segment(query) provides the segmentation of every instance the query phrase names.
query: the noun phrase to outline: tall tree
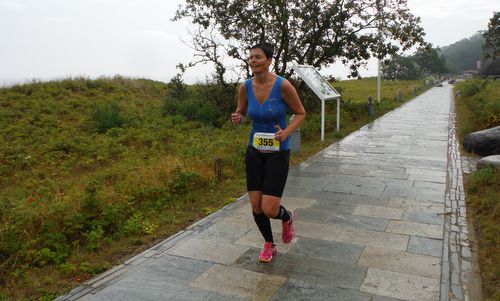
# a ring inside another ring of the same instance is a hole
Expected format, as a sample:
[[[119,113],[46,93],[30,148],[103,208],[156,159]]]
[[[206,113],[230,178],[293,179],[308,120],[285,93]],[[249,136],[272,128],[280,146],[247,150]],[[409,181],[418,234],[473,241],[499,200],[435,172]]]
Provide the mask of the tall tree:
[[[485,58],[496,58],[496,56],[500,56],[500,12],[494,12],[493,16],[490,20],[488,26],[488,30],[482,35],[485,39],[485,44],[483,48]]]
[[[382,74],[384,79],[393,80],[413,80],[417,79],[421,77],[421,73],[419,72],[418,67],[414,60],[408,56],[403,56],[396,54],[385,61],[385,62],[382,66]]]
[[[431,44],[430,47],[424,47],[418,48],[416,52],[412,57],[413,61],[417,64],[419,69],[419,73],[424,76],[432,74],[443,74],[447,73],[446,63],[444,57],[440,53],[440,48],[433,48]]]
[[[193,34],[192,48],[196,51],[195,60],[189,66],[202,62],[213,62],[217,68],[217,78],[223,79],[229,68],[227,64],[228,58],[234,59],[236,65],[250,75],[247,59],[248,48],[255,43],[266,41],[275,44],[275,59],[272,68],[275,73],[287,76],[291,74],[291,63],[308,64],[321,68],[335,62],[340,61],[350,67],[350,76],[357,76],[359,67],[365,64],[370,57],[384,57],[410,48],[416,44],[425,45],[423,29],[420,25],[420,18],[415,16],[409,11],[406,0],[303,0],[299,1],[275,0],[186,0],[185,5],[179,8],[173,20],[187,18],[199,27]]]

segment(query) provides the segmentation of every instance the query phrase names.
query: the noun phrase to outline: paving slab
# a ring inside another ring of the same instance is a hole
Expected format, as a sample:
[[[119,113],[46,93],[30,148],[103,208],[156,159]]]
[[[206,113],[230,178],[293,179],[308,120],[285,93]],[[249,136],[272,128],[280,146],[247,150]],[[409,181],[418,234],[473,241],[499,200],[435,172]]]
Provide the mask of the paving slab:
[[[356,204],[346,203],[341,202],[337,200],[335,201],[328,200],[326,201],[322,200],[318,200],[316,204],[311,207],[313,209],[317,209],[326,211],[330,212],[334,212],[348,214],[352,214],[357,205]]]
[[[356,215],[360,215],[370,217],[377,217],[392,220],[401,220],[403,215],[403,210],[401,209],[378,206],[364,205],[359,205],[354,209],[353,214]]]
[[[333,192],[319,191],[311,191],[307,193],[307,197],[317,200],[317,204],[311,207],[324,206],[328,206],[328,204],[336,205],[334,204],[348,204],[352,206],[361,204],[378,205],[387,205],[389,199],[381,196],[373,196],[353,194],[337,193]],[[331,210],[337,212],[339,211]]]
[[[402,220],[406,222],[410,222],[428,224],[436,225],[441,226],[444,224],[444,216],[441,214],[431,213],[423,211],[410,209],[405,211]]]
[[[198,290],[188,288],[189,282],[208,270],[212,264],[202,261],[172,256],[167,256],[153,261],[149,261],[140,266],[135,269],[133,274],[116,282],[111,286],[106,287],[95,295],[88,295],[82,300],[160,300],[160,298],[175,300],[195,300],[199,298],[206,298],[210,293]],[[141,283],[141,286],[136,286],[135,283]]]
[[[397,221],[390,221],[385,232],[412,235],[438,239],[443,239],[443,226],[426,224],[422,223],[405,222]]]
[[[254,222],[249,220],[248,223],[242,223],[235,219],[229,219],[225,218],[227,219],[222,220],[206,229],[200,232],[197,236],[198,238],[207,240],[211,240],[229,243],[233,242],[239,239],[247,233],[254,226],[250,223]]]
[[[382,296],[385,296],[402,300],[427,301],[434,301],[439,300],[440,283],[439,279],[425,277],[390,271],[374,268],[369,268],[366,276],[360,290],[362,292],[371,293]]]
[[[319,301],[371,301],[372,299],[370,294],[363,293],[356,290],[346,289],[328,285],[322,286],[312,283],[293,279],[289,279],[285,283],[277,292],[273,298],[272,301],[295,300],[299,300],[308,301],[312,300]]]
[[[340,233],[335,241],[350,243],[362,246],[381,247],[381,248],[385,247],[394,250],[398,250],[402,251],[406,250],[408,243],[409,239],[409,235],[404,235],[361,229],[345,227]]]
[[[461,169],[461,163],[454,134],[454,112],[450,111],[452,100],[451,86],[445,85],[428,91],[325,149],[290,170],[282,204],[297,213],[295,238],[289,245],[281,242],[281,221],[272,219],[271,224],[278,251],[271,263],[263,264],[257,260],[264,241],[255,224],[246,194],[220,210],[200,220],[163,242],[127,260],[121,265],[87,282],[56,300],[322,300],[352,300],[381,301],[414,300],[448,300],[452,293],[454,300],[465,300],[474,295],[466,289],[468,270],[472,269],[473,250],[469,245]]]
[[[371,301],[401,301],[401,299],[397,299],[383,296],[373,295]]]
[[[305,197],[310,193],[315,191],[316,190],[311,190],[304,188],[294,187],[290,185],[288,187],[287,185],[283,194],[283,197]]]
[[[287,182],[286,184],[286,188],[291,187],[295,188],[296,189],[301,189],[316,190],[320,191],[331,182],[331,180],[323,178],[297,177],[299,176],[288,176]]]
[[[350,193],[360,195],[365,195],[372,196],[370,195],[381,196],[385,189],[385,185],[381,184],[376,186],[364,185],[359,183],[331,182],[321,190],[326,191],[344,193]]]
[[[248,247],[240,245],[231,244],[209,240],[201,239],[193,237],[182,242],[170,249],[167,253],[171,255],[184,257],[226,264],[231,264],[244,253],[248,250]]]
[[[411,236],[408,245],[407,251],[409,252],[426,255],[432,256],[441,257],[443,248],[443,239],[435,239],[423,237],[415,236]]]
[[[304,222],[300,220],[297,220],[295,226],[298,237],[303,237],[321,239],[327,241],[332,241],[336,240],[343,228],[338,225],[326,224],[312,223]]]
[[[315,258],[344,263],[353,264],[357,262],[363,250],[363,247],[356,245],[344,243],[336,241],[327,241],[319,239],[301,238],[291,249],[289,253],[307,258]]]
[[[260,273],[223,265],[215,264],[199,277],[190,283],[190,286],[200,288],[207,291],[211,291],[234,297],[258,301],[270,300],[277,290],[286,280],[286,278],[279,276]]]
[[[409,209],[411,210],[425,212],[431,214],[436,214],[436,215],[444,213],[444,205],[441,201],[440,203],[420,201],[416,200],[401,198],[393,198],[388,201],[387,207],[399,208],[407,210]]]
[[[323,221],[326,223],[340,225],[346,227],[350,227],[370,230],[377,231],[384,231],[388,224],[389,220],[383,218],[362,216],[350,214],[331,212]]]
[[[302,221],[310,223],[329,224],[328,221],[330,217],[331,213],[331,212],[322,209],[318,209],[311,207],[313,208],[300,208],[296,209],[297,216]]]
[[[315,284],[322,286],[329,286],[341,288],[358,290],[362,282],[366,272],[366,267],[354,264],[350,264],[292,254],[279,254],[271,264],[264,264],[260,263],[256,260],[258,252],[258,248],[248,251],[235,262],[234,266],[241,268],[251,270],[260,273],[268,273],[274,275],[278,275],[287,278]]]
[[[409,198],[426,201],[438,200],[442,200],[444,197],[444,193],[430,189],[420,188],[422,189],[416,189],[415,187],[409,186],[392,185],[388,185],[386,189],[384,190],[383,195],[390,198],[393,197],[404,197]]]
[[[292,210],[299,208],[306,208],[314,206],[317,202],[317,200],[315,199],[304,198],[298,197],[292,197],[289,196],[282,198],[282,203],[287,209]]]
[[[381,248],[366,247],[363,252],[358,262],[360,265],[409,274],[417,275],[426,277],[439,279],[441,270],[440,264],[441,260],[440,257],[429,256]]]

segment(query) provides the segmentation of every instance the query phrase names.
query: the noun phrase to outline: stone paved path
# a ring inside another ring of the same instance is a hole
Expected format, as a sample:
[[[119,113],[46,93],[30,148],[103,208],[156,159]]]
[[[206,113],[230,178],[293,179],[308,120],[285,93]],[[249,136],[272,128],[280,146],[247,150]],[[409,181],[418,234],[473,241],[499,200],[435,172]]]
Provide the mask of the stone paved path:
[[[449,166],[449,131],[451,96],[451,87],[447,85],[433,88],[406,104],[333,145],[291,170],[283,201],[286,208],[295,209],[298,215],[296,226],[298,235],[288,246],[278,242],[278,254],[271,264],[263,264],[256,261],[263,240],[254,223],[246,196],[146,251],[81,286],[58,300],[370,300],[374,301],[403,300],[470,300],[466,286],[470,249],[459,239],[468,233],[466,222],[454,215],[464,214],[463,193],[460,189],[461,171]],[[273,221],[276,240],[280,239],[281,226],[279,222]]]

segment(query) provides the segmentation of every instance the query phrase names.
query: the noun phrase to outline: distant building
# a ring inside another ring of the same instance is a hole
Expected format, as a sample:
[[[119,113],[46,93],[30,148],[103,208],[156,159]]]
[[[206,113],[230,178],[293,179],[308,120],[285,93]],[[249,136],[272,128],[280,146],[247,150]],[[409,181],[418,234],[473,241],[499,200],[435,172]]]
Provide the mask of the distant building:
[[[478,70],[465,70],[467,71],[463,71],[463,77],[467,79],[469,78],[473,78],[473,77],[477,76],[478,72]]]

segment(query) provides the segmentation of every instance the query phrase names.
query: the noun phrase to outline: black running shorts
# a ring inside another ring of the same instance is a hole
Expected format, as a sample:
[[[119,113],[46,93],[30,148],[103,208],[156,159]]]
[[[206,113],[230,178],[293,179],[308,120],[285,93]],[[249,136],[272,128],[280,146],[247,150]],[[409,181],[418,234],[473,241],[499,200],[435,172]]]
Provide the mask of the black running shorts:
[[[248,144],[245,159],[246,170],[247,190],[250,191],[262,191],[264,195],[282,197],[288,175],[290,151],[288,150],[276,152],[260,152]]]

